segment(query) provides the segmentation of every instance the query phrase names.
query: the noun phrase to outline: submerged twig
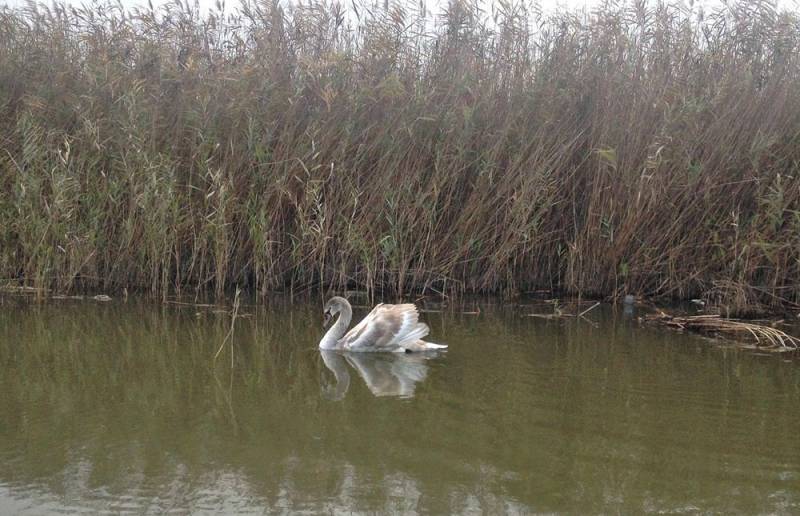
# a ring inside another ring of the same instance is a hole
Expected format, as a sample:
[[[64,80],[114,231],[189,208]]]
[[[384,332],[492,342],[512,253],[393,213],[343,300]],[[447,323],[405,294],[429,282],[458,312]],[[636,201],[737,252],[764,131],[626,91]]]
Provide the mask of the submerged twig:
[[[214,359],[215,362],[225,346],[226,342],[231,341],[231,370],[234,365],[234,356],[233,339],[235,327],[235,323],[237,318],[240,304],[240,295],[241,291],[237,286],[236,290],[233,305],[231,312],[231,321],[229,330],[219,348],[215,354]]]

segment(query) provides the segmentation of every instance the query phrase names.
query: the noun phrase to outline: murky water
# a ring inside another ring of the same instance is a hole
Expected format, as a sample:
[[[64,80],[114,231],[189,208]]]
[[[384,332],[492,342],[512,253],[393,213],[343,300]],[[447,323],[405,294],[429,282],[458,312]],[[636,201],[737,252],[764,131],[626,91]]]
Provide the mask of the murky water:
[[[800,363],[711,346],[703,339],[640,326],[612,310],[594,310],[587,321],[551,321],[525,317],[526,307],[493,308],[484,303],[479,316],[447,312],[422,314],[433,330],[432,340],[450,344],[450,351],[435,357],[322,355],[315,347],[322,331],[317,303],[243,308],[251,316],[236,322],[234,361],[226,347],[215,365],[212,358],[229,330],[229,319],[210,308],[127,303],[64,302],[42,306],[5,299],[0,305],[0,514],[69,512],[174,513],[376,512],[473,513],[700,511],[752,513],[800,511]]]

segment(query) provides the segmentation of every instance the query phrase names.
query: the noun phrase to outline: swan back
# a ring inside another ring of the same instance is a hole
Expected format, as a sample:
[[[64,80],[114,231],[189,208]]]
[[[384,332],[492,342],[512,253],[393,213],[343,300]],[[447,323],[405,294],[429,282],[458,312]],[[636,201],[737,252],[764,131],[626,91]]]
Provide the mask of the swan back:
[[[419,322],[419,314],[414,304],[379,304],[357,325],[344,335],[339,342],[340,349],[355,351],[405,351],[405,346],[409,346],[426,336],[429,332],[428,326],[424,323]]]

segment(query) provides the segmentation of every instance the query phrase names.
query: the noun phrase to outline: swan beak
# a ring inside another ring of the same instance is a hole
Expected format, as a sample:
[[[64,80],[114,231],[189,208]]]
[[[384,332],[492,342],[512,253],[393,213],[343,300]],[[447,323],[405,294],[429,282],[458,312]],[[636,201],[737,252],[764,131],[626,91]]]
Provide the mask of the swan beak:
[[[329,324],[332,317],[331,316],[330,312],[326,312],[324,313],[323,328],[327,328],[327,327]]]

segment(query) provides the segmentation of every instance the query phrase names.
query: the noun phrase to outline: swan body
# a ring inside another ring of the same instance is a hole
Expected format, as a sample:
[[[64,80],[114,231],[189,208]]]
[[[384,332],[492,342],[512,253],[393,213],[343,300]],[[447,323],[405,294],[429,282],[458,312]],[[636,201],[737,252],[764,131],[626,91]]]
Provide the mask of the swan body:
[[[415,304],[379,304],[358,324],[348,331],[349,325],[352,319],[352,307],[346,299],[337,296],[330,299],[324,306],[326,326],[337,313],[338,318],[319,343],[320,349],[359,352],[413,352],[446,349],[446,345],[433,344],[422,340],[430,331],[427,325],[419,320],[419,315]]]

